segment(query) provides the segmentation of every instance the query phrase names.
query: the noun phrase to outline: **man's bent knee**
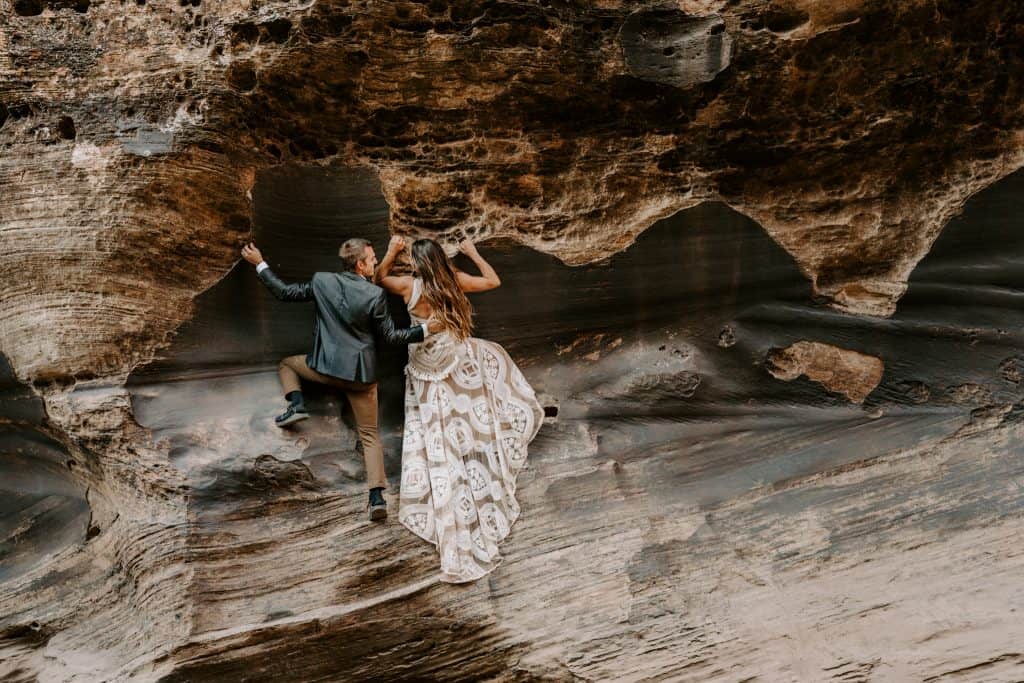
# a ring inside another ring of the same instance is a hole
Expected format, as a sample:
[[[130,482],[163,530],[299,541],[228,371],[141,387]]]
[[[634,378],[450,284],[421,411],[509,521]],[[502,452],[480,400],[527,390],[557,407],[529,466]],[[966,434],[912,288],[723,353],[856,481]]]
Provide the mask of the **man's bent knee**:
[[[278,374],[282,388],[286,395],[292,391],[300,390],[301,386],[300,375],[292,364],[294,361],[294,357],[287,357],[280,361],[278,367]]]

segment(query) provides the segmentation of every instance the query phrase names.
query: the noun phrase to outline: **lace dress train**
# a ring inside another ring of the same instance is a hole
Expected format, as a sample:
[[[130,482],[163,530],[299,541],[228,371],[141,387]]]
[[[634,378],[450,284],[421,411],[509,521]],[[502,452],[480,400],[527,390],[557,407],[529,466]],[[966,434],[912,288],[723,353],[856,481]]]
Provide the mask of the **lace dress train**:
[[[497,544],[507,536],[520,511],[516,498],[516,476],[525,463],[528,447],[542,424],[543,411],[525,377],[501,345],[473,337],[460,342],[448,333],[431,335],[425,342],[410,346],[410,358],[406,370],[405,421],[399,513],[400,522],[423,539],[435,544],[440,554],[442,580],[453,583],[473,581],[492,571],[502,561]],[[412,309],[418,301],[422,286],[417,278],[408,307]]]

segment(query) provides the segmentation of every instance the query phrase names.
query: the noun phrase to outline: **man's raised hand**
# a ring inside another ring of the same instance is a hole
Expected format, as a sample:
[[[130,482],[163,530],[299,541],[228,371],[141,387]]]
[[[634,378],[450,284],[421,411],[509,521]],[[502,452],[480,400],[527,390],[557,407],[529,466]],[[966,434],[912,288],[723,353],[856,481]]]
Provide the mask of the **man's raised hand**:
[[[241,251],[242,256],[245,260],[253,265],[257,265],[264,260],[259,249],[255,245],[254,243],[250,242],[243,247]]]

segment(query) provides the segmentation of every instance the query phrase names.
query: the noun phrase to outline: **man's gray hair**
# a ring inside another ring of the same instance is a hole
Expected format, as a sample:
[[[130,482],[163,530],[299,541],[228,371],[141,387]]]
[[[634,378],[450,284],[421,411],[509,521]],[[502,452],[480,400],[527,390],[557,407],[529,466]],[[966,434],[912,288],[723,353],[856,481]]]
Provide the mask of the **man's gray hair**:
[[[347,271],[355,271],[358,262],[364,259],[366,255],[366,247],[372,246],[368,240],[361,238],[352,238],[345,241],[339,249],[339,255]]]

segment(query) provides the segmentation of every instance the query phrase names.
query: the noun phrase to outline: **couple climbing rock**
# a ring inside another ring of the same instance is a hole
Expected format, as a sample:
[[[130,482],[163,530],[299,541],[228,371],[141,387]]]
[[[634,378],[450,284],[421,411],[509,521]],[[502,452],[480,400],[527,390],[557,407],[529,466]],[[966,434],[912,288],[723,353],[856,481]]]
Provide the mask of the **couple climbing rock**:
[[[415,534],[436,545],[440,555],[442,580],[454,583],[472,581],[486,575],[502,561],[497,547],[520,513],[515,496],[516,476],[526,461],[527,447],[539,429],[544,414],[531,387],[502,346],[472,336],[472,310],[466,294],[491,290],[501,285],[497,274],[468,239],[458,245],[481,272],[474,276],[456,269],[438,242],[424,238],[411,244],[412,276],[391,276],[392,265],[407,245],[402,237],[393,237],[379,266],[371,243],[361,238],[348,239],[340,248],[341,273],[318,272],[308,282],[285,284],[270,269],[253,243],[243,248],[242,256],[256,267],[258,276],[275,297],[283,301],[314,301],[316,308],[312,352],[282,359],[279,374],[288,407],[275,421],[282,428],[308,418],[300,385],[304,379],[343,390],[351,404],[363,450],[369,490],[369,516],[374,521],[385,520],[388,511],[382,493],[387,486],[378,423],[376,343],[409,344],[398,520]],[[402,296],[415,326],[398,330],[389,316],[385,291]]]

